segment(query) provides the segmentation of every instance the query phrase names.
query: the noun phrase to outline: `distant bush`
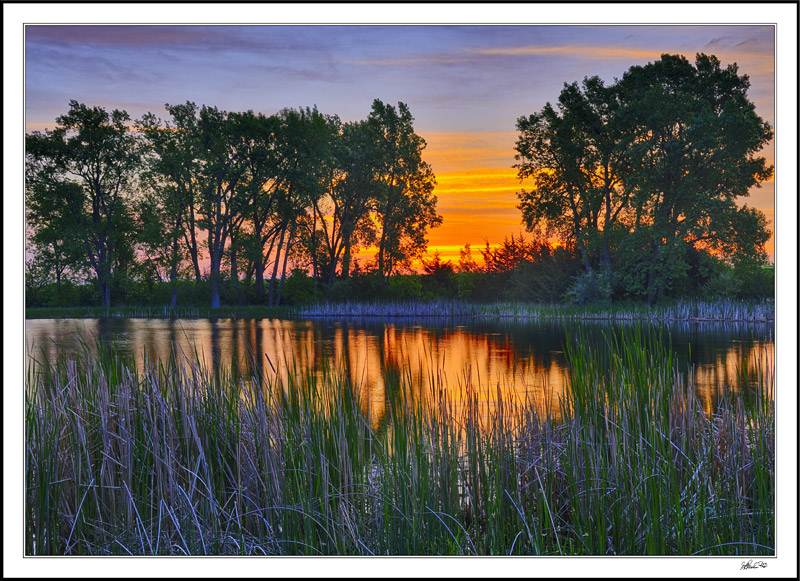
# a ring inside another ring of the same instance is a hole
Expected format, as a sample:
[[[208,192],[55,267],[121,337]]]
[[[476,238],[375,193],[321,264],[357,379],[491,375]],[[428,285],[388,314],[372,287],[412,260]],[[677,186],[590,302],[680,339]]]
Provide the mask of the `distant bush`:
[[[605,270],[600,271],[594,270],[588,273],[582,272],[574,277],[571,284],[563,295],[564,300],[571,304],[581,305],[590,303],[609,304],[611,302],[614,291],[615,276],[611,271]]]
[[[729,268],[724,270],[708,280],[705,284],[700,287],[699,295],[706,298],[734,298],[739,296],[742,284],[740,279],[736,275],[732,269]]]
[[[321,300],[324,296],[322,292],[317,288],[317,284],[315,280],[309,276],[305,270],[299,268],[292,270],[290,276],[285,279],[281,300],[282,304],[294,306],[296,305],[307,304]]]
[[[384,297],[390,300],[419,300],[425,298],[425,295],[422,282],[420,275],[398,275],[390,278],[387,290]]]
[[[738,298],[770,298],[775,296],[775,268],[771,265],[764,265],[745,263],[737,265],[734,269],[734,275],[740,282]]]

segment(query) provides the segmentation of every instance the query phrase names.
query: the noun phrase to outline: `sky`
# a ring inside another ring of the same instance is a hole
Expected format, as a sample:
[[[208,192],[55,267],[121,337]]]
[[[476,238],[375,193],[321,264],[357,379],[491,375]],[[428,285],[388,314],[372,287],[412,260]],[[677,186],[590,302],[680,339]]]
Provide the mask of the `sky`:
[[[317,106],[322,113],[335,114],[345,121],[366,119],[374,98],[390,103],[405,102],[415,118],[415,130],[428,142],[423,158],[430,163],[437,178],[437,210],[443,217],[443,224],[429,232],[429,253],[438,250],[444,259],[457,259],[460,248],[468,243],[475,249],[524,231],[515,193],[522,187],[513,168],[516,118],[539,111],[547,102],[555,103],[563,85],[597,74],[609,84],[632,66],[657,60],[662,53],[681,54],[692,60],[698,51],[717,55],[725,65],[735,62],[752,83],[749,94],[759,115],[774,126],[775,63],[775,27],[770,25],[687,26],[665,25],[552,25],[548,26],[426,25],[249,26],[113,25],[100,26],[30,25],[25,28],[25,130],[54,128],[56,117],[66,112],[70,98],[91,105],[124,109],[135,119],[149,111],[166,118],[165,105],[191,101],[230,111],[255,110],[269,115],[285,107]],[[753,191],[745,202],[765,212],[772,230],[774,215],[774,187],[772,181]],[[775,151],[771,143],[762,153],[772,162]],[[772,239],[766,249],[773,255]]]

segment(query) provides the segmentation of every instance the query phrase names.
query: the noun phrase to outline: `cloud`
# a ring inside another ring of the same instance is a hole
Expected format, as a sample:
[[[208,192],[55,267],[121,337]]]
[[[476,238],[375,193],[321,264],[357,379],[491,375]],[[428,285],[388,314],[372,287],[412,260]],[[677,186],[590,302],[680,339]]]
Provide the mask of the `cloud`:
[[[477,59],[473,57],[460,57],[445,55],[440,55],[436,56],[425,56],[406,58],[387,58],[377,59],[347,60],[341,61],[347,64],[370,66],[420,66],[439,65],[462,64],[472,64],[477,62]]]
[[[658,58],[661,54],[660,50],[647,48],[643,49],[608,46],[561,45],[563,46],[528,46],[473,49],[476,54],[499,56],[536,56],[540,55],[553,56],[561,56],[593,60],[606,60],[611,59],[626,60],[650,58]]]

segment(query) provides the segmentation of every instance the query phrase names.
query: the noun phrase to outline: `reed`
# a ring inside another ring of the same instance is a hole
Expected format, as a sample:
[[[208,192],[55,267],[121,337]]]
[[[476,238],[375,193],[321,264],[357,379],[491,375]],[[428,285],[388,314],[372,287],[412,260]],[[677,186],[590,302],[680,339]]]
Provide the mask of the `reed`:
[[[664,304],[624,303],[608,305],[587,305],[543,304],[516,302],[503,302],[484,304],[445,300],[420,301],[326,302],[300,307],[267,307],[258,305],[236,306],[225,306],[215,309],[196,306],[177,307],[171,310],[163,306],[120,306],[109,309],[102,307],[54,307],[26,309],[26,319],[61,318],[256,318],[279,317],[287,318],[338,317],[392,317],[421,318],[453,317],[464,318],[505,318],[519,320],[615,321],[619,322],[640,321],[744,322],[749,323],[774,323],[774,300],[741,300],[725,299],[713,301],[683,300]]]
[[[259,368],[247,379],[234,366],[215,372],[174,354],[166,361],[145,361],[141,368],[111,349],[60,356],[54,361],[31,362],[26,375],[26,554],[37,555],[774,555],[774,365],[763,356],[742,366],[737,390],[729,389],[711,414],[701,408],[689,375],[676,368],[668,347],[650,327],[638,326],[608,335],[598,344],[578,335],[568,342],[570,380],[557,421],[530,402],[504,399],[499,389],[465,380],[455,388],[436,378],[430,391],[420,395],[403,373],[387,377],[387,420],[377,427],[369,425],[368,406],[342,370],[327,366],[320,375],[292,372],[284,384]]]
[[[382,302],[322,303],[300,308],[295,313],[302,317],[407,317],[411,318],[430,317],[477,317],[544,320],[548,319],[571,320],[639,321],[756,322],[768,323],[774,321],[774,301],[755,301],[733,300],[703,301],[688,300],[659,305],[649,305],[642,303],[625,303],[609,305],[593,305],[577,306],[573,305],[506,302],[482,304],[438,300],[427,302]]]

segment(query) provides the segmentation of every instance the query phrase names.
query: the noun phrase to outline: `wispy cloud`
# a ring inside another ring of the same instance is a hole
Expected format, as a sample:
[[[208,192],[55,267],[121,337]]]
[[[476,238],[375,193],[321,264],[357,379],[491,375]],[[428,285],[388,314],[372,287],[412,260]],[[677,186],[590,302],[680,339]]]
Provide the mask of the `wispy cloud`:
[[[572,44],[574,45],[550,46],[527,46],[472,49],[475,54],[498,56],[524,56],[537,55],[560,56],[593,60],[605,60],[612,59],[627,60],[649,58],[658,58],[661,54],[657,49],[649,48],[643,49],[612,46],[589,46]]]

